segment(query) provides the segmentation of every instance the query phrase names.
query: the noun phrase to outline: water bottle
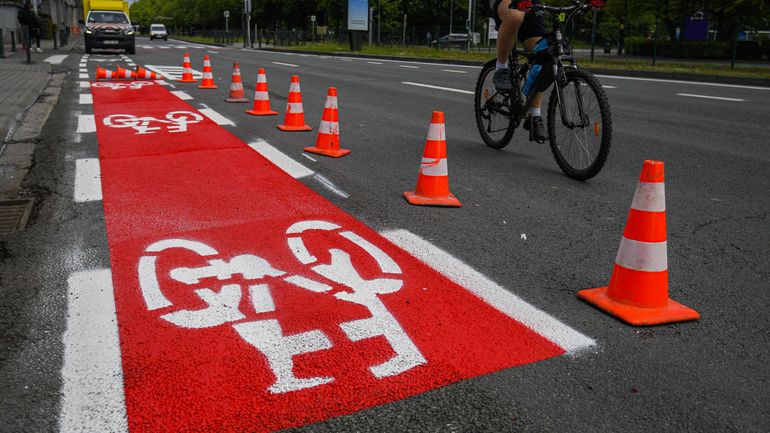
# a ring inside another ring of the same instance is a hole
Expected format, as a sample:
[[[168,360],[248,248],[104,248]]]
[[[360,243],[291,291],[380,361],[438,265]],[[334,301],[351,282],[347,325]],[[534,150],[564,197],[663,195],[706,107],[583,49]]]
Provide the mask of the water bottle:
[[[523,92],[528,98],[535,86],[536,81],[542,69],[542,65],[532,65],[528,74],[527,79],[523,88]]]

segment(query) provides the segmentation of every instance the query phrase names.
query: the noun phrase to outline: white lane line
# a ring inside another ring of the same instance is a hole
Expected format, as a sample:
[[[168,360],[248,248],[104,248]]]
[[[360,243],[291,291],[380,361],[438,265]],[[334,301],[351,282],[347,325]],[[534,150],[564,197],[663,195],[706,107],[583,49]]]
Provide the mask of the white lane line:
[[[219,54],[219,52],[215,51],[207,51],[208,53],[215,54]]]
[[[236,124],[232,121],[223,116],[214,110],[210,108],[202,108],[198,110],[207,117],[219,125],[223,125],[236,126]]]
[[[93,101],[92,94],[80,94],[79,97],[79,104],[93,104]]]
[[[439,90],[443,90],[453,92],[467,94],[474,94],[474,92],[465,90],[450,88],[444,87],[412,82],[402,82],[402,84],[433,89]]]
[[[170,49],[170,47],[168,46],[160,46],[157,48],[164,49]]]
[[[310,160],[310,161],[317,162],[317,160],[313,158],[308,155],[303,153],[302,155],[306,158]]]
[[[183,91],[171,91],[172,95],[173,94],[182,100],[191,100],[194,98],[191,96]]]
[[[624,80],[658,82],[665,83],[686,84],[706,86],[719,87],[733,88],[755,90],[761,90],[770,91],[770,87],[750,86],[718,83],[698,82],[694,81],[674,80],[650,78],[631,77],[608,75],[596,75],[596,77],[605,78]]]
[[[170,86],[175,87],[168,82],[164,80],[156,80],[155,82],[160,85],[165,86]]]
[[[81,68],[79,68],[79,73],[88,73],[88,72],[87,68],[83,67]]]
[[[62,373],[62,395],[59,432],[105,432],[128,433],[128,426],[125,405],[124,385],[111,271],[107,269],[76,272],[68,280],[68,299],[67,326],[63,336],[64,350]]]
[[[594,340],[569,327],[550,315],[538,309],[507,290],[447,252],[442,250],[420,237],[406,230],[393,230],[380,233],[385,237],[426,264],[475,295],[504,314],[525,325],[562,348],[568,353],[575,353],[579,351],[597,345]]]
[[[350,62],[354,61],[352,59],[340,58],[341,61]]]
[[[384,63],[380,62],[369,61],[366,63],[370,64],[377,65],[381,65]]]
[[[248,145],[285,172],[296,179],[307,177],[316,173],[288,156],[262,139],[259,139],[254,142],[249,143]]]
[[[90,86],[90,82],[88,81],[80,81],[80,87],[83,88],[89,88]]]
[[[455,73],[462,74],[467,74],[467,71],[454,70],[448,69],[442,69],[443,72]]]
[[[43,61],[52,64],[60,64],[69,56],[67,55],[53,55],[48,57]]]
[[[88,158],[86,159],[76,159],[76,166],[74,192],[74,199],[77,203],[96,201],[102,201],[102,196],[100,166],[99,158]]]
[[[82,114],[78,116],[78,126],[76,132],[79,133],[91,133],[96,132],[96,128],[95,119],[94,115],[82,115]]]
[[[89,77],[88,73],[79,73],[79,79],[89,79]]]
[[[414,69],[418,69],[420,68],[419,66],[407,65],[399,65],[399,67],[404,68]]]
[[[737,102],[742,102],[746,101],[744,99],[734,98],[721,97],[711,96],[692,94],[681,93],[677,93],[676,95],[686,97],[705,99],[719,100]]]
[[[273,64],[285,66],[293,67],[297,67],[300,65],[286,63],[278,62],[272,62]]]
[[[313,178],[330,191],[339,196],[346,199],[350,197],[349,194],[339,188],[332,182],[327,178],[321,175],[316,173]]]

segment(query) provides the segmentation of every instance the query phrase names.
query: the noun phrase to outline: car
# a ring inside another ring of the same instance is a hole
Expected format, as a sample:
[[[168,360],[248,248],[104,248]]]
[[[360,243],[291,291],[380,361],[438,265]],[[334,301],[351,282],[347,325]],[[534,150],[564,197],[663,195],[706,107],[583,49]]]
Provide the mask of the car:
[[[101,11],[93,10],[88,13],[85,25],[85,29],[84,36],[86,53],[90,54],[94,48],[115,49],[123,49],[129,54],[135,54],[135,35],[134,30],[127,15],[121,11]]]
[[[431,43],[437,48],[449,48],[453,47],[460,48],[466,48],[468,38],[467,34],[449,34],[439,38]]]
[[[162,39],[166,41],[168,40],[168,34],[166,29],[163,24],[152,24],[150,27],[149,37],[151,41],[154,39]]]

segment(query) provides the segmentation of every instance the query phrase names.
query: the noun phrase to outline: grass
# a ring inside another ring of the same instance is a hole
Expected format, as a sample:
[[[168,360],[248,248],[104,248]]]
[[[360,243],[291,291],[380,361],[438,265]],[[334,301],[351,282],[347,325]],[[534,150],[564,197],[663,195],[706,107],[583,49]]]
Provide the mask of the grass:
[[[599,53],[592,62],[588,59],[578,59],[581,65],[588,68],[595,68],[640,71],[651,71],[667,73],[682,73],[740,77],[770,78],[770,68],[758,66],[746,66],[738,65],[735,69],[731,69],[729,65],[720,65],[704,63],[685,63],[667,59],[659,61],[656,66],[651,66],[651,59],[604,57]],[[364,45],[358,54],[378,55],[411,58],[423,58],[453,60],[477,61],[481,63],[494,57],[494,50],[474,50],[468,53],[458,50],[436,49],[429,47],[373,46]],[[347,45],[329,42],[318,42],[295,46],[285,46],[281,49],[334,53],[351,53]]]

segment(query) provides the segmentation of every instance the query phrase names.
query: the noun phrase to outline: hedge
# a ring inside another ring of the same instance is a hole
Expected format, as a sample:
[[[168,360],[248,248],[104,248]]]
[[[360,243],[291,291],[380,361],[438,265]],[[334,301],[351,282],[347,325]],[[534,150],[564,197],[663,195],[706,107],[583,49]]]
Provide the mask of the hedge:
[[[711,59],[727,59],[731,57],[732,44],[727,42],[691,41],[678,42],[660,40],[658,44],[657,55],[661,57],[678,58]],[[736,48],[736,57],[741,60],[770,60],[770,41],[738,41]],[[653,56],[654,44],[653,40],[641,37],[630,37],[625,39],[626,52],[630,55],[641,56]]]

